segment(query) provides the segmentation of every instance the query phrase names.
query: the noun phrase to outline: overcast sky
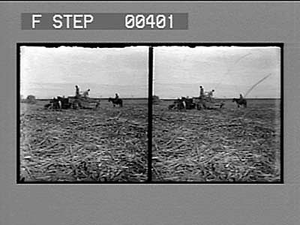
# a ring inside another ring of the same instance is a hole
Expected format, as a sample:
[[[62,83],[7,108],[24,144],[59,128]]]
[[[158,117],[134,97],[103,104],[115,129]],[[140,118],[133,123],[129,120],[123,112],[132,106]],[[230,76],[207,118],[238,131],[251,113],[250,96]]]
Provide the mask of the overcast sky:
[[[199,96],[200,91],[199,86],[202,85],[206,91],[215,90],[214,96],[221,98],[228,97],[226,98],[238,97],[241,92],[244,96],[250,88],[265,77],[265,79],[250,91],[247,97],[252,98],[280,98],[280,48],[276,47],[198,47],[194,48],[184,47],[154,47],[154,94],[162,98],[175,98],[183,96]]]
[[[199,86],[202,85],[206,91],[215,90],[214,96],[221,98],[239,97],[240,92],[244,95],[258,82],[266,77],[268,77],[259,84],[245,97],[254,98],[280,98],[280,48],[276,47],[198,47],[194,48],[184,47],[154,47],[154,75],[153,93],[161,98],[177,98],[183,96],[199,96]],[[75,92],[75,85],[79,85],[81,92],[91,88],[90,97],[113,97],[116,92],[121,97],[148,97],[148,46],[117,48],[100,48],[66,47],[50,48],[21,46],[21,94],[25,97],[30,94],[34,95],[38,98],[51,98],[58,95],[73,96]]]
[[[148,47],[144,46],[120,48],[96,48],[68,47],[48,48],[39,46],[35,47],[21,46],[21,64],[20,68],[21,90],[21,95],[25,97],[30,94],[34,95],[38,98],[51,98],[59,95],[71,96],[75,96],[75,85],[79,86],[81,92],[91,88],[90,97],[114,97],[115,93],[118,93],[120,97],[148,97]]]

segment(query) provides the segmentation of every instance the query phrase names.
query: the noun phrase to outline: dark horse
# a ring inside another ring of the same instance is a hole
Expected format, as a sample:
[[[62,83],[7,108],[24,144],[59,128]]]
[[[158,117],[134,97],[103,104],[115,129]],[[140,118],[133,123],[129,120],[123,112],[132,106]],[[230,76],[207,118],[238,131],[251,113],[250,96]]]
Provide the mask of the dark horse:
[[[246,109],[247,105],[247,100],[245,99],[241,99],[233,98],[233,100],[232,101],[237,103],[238,108],[240,105],[243,105]]]
[[[114,108],[116,104],[117,105],[120,105],[120,107],[123,107],[123,100],[118,98],[119,99],[109,98],[108,101],[113,103]]]

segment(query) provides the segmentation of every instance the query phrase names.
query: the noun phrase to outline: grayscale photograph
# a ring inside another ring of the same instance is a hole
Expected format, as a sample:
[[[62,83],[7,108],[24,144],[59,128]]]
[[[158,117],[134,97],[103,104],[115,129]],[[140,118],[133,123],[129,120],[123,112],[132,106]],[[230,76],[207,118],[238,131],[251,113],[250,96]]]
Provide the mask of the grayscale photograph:
[[[152,180],[156,182],[175,182],[228,183],[232,182],[245,183],[282,183],[282,122],[281,63],[281,46],[275,46],[163,46],[153,48],[153,93],[152,102],[153,106],[152,135]]]
[[[19,45],[19,71],[20,93],[19,124],[20,128],[19,139],[19,182],[126,182],[144,182],[148,180],[148,68],[148,46],[106,47],[60,46],[37,46]]]

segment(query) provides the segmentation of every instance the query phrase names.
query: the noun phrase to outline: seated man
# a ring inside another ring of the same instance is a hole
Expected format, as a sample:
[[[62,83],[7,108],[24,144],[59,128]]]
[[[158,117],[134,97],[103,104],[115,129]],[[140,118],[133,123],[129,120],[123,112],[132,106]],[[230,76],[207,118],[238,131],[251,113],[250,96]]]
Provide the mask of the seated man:
[[[207,92],[207,96],[210,101],[212,101],[213,94],[214,90],[213,90],[209,92]]]
[[[83,97],[87,98],[89,94],[90,89],[86,90],[88,91],[83,92]]]

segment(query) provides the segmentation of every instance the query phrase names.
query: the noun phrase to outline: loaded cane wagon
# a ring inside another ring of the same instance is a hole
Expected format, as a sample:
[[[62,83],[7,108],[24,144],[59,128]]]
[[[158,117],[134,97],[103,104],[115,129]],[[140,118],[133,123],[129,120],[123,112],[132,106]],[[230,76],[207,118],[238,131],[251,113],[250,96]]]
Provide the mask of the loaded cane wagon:
[[[58,96],[59,97],[50,100],[50,103],[45,105],[44,107],[48,109],[52,108],[53,109],[79,109],[77,108],[84,109],[94,109],[100,106],[100,102],[99,100],[83,97],[79,96],[81,97],[70,96],[66,98]]]
[[[189,110],[194,109],[200,110],[205,109],[209,110],[220,109],[224,106],[224,102],[219,100],[214,99],[207,97],[201,97],[203,98],[198,97],[188,98],[183,97],[180,99],[176,99],[173,104],[169,105],[168,108],[169,110],[174,109],[180,110],[185,109]]]
[[[174,100],[173,104],[172,104],[167,107],[170,109],[175,109],[179,110],[184,109],[195,109],[196,105],[193,100],[194,99],[182,97],[181,99],[177,98],[179,99]]]
[[[224,103],[225,102],[214,99],[206,97],[201,97],[203,98],[198,97],[194,97],[193,100],[196,105],[197,110],[206,109],[221,109],[224,105]]]
[[[69,103],[71,108],[76,109],[80,108],[83,109],[93,109],[98,108],[100,104],[99,100],[91,99],[92,98],[78,97],[70,96],[68,97],[68,101]]]

